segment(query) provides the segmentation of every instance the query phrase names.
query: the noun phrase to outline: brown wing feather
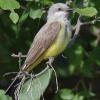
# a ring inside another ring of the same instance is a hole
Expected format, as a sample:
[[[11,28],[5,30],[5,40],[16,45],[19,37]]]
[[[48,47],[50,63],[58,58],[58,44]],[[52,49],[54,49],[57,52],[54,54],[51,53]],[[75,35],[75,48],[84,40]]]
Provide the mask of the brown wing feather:
[[[59,32],[60,28],[60,23],[58,22],[54,22],[50,23],[48,25],[48,23],[44,25],[41,29],[37,34],[34,39],[30,49],[29,50],[28,55],[27,53],[27,57],[25,61],[24,65],[28,66],[27,67],[35,62],[44,52],[50,45],[56,37],[58,32]]]

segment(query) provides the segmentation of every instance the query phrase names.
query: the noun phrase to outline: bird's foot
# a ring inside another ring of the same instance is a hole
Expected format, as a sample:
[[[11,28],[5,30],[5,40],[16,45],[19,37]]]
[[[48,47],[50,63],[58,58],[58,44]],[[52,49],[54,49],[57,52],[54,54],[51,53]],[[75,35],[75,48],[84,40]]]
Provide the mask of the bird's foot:
[[[59,88],[58,87],[58,83],[57,74],[55,70],[52,65],[53,61],[54,61],[54,57],[49,57],[49,60],[46,62],[47,66],[50,66],[54,72],[56,80],[56,94],[58,92]]]

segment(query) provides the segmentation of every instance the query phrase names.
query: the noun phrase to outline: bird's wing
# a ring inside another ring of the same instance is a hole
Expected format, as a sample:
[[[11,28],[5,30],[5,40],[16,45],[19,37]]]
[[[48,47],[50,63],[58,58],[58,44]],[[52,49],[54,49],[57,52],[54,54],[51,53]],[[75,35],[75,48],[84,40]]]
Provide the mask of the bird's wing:
[[[34,39],[30,49],[29,50],[28,55],[27,53],[27,57],[25,61],[24,65],[28,66],[27,67],[34,63],[45,51],[55,39],[57,35],[57,34],[60,30],[61,26],[59,22],[54,22],[50,23],[48,25],[48,23],[44,25],[41,29],[37,34]]]

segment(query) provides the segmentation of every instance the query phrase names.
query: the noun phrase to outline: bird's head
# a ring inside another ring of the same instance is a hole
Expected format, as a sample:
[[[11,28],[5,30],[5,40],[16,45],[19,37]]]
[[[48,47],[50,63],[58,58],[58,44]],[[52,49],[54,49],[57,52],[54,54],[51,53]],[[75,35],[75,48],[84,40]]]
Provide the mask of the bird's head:
[[[68,4],[60,3],[55,3],[57,4],[53,4],[49,9],[47,19],[56,18],[64,18],[68,16],[69,14],[70,11],[71,13],[72,9],[71,9],[66,5]]]

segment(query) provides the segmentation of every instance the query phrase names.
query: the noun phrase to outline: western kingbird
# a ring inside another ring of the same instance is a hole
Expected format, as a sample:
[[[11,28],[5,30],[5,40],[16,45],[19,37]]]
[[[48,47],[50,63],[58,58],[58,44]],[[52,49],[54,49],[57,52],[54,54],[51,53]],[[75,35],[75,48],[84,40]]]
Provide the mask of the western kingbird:
[[[21,69],[21,71],[28,72],[28,73],[34,68],[42,61],[49,58],[50,57],[55,57],[64,51],[64,50],[69,42],[71,38],[72,33],[71,26],[70,22],[68,18],[69,12],[72,9],[69,9],[69,8],[66,4],[62,3],[55,3],[57,4],[53,4],[50,8],[48,12],[47,18],[47,22],[46,23],[40,30],[35,37],[32,44],[30,49],[29,50],[25,61]],[[7,92],[9,89],[8,87]]]
[[[35,37],[32,44],[30,49],[28,53],[24,64],[22,68],[22,70],[29,72],[31,70],[38,65],[41,61],[49,58],[50,57],[54,57],[61,53],[62,52],[63,52],[71,38],[71,34],[72,34],[70,22],[68,19],[69,11],[72,9],[68,9],[70,8],[65,4],[61,3],[57,3],[53,5],[52,5],[49,10],[48,13],[47,20],[46,24],[42,27]]]

